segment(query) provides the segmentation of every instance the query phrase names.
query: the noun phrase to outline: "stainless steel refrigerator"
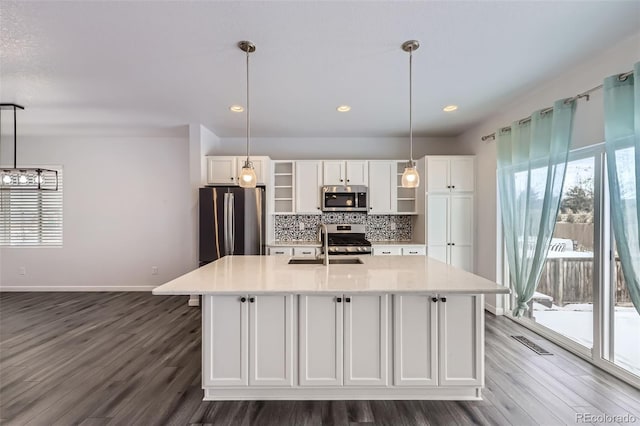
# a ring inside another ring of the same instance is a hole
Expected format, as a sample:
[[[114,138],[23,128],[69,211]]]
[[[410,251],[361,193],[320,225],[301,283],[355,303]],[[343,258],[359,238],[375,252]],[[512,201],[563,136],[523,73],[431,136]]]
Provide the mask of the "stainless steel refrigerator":
[[[263,255],[265,250],[265,187],[247,188],[218,186],[199,188],[199,259],[200,267],[227,255]]]

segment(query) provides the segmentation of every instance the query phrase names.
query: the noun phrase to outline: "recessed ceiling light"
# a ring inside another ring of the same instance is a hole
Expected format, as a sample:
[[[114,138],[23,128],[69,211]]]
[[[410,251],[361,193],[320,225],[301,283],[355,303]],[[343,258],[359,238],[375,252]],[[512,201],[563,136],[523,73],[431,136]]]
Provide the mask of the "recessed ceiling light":
[[[447,112],[451,112],[457,110],[458,108],[458,106],[456,105],[448,105],[443,108],[443,111]]]
[[[337,107],[337,111],[340,112],[347,112],[351,110],[351,107],[348,105],[341,105]]]
[[[242,112],[244,111],[244,107],[240,105],[233,105],[229,107],[229,110],[233,112]]]

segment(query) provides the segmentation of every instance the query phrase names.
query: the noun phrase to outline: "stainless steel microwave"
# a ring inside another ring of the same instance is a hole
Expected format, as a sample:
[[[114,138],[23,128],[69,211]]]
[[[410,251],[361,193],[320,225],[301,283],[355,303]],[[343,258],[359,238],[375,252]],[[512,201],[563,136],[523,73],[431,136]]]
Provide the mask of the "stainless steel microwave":
[[[368,212],[368,191],[366,186],[353,185],[351,186],[322,186],[322,211],[329,212],[336,211],[359,212]]]

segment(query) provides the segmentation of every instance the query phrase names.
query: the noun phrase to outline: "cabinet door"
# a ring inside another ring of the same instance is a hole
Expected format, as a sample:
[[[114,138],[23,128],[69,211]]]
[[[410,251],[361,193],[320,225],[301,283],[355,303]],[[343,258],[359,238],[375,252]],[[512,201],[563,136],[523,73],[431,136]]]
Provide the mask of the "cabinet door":
[[[261,296],[249,296],[249,386],[293,386],[293,363],[292,358],[293,348],[292,331],[293,309],[293,295],[263,295]]]
[[[387,386],[388,346],[388,323],[387,316],[388,308],[387,295],[344,295],[344,386],[357,386],[366,385]]]
[[[471,272],[474,270],[473,259],[474,222],[473,218],[474,200],[472,195],[465,195],[457,194],[450,197],[450,220],[449,224],[450,228],[449,234],[450,250],[450,263],[455,266]]]
[[[295,190],[296,212],[306,214],[321,214],[320,189],[322,182],[322,161],[296,161]]]
[[[269,255],[279,255],[292,256],[293,254],[293,248],[291,247],[270,247],[269,250]]]
[[[299,372],[301,386],[343,386],[343,308],[342,296],[330,295],[300,295],[299,300],[300,319]]]
[[[450,195],[433,195],[429,194],[427,198],[427,245],[429,249],[433,246],[447,246],[449,239],[449,235],[448,231],[449,227],[450,205]]]
[[[248,310],[245,296],[245,302],[241,302],[242,296],[235,295],[215,296],[205,296],[203,298],[203,370],[203,386],[247,386],[248,382],[248,351],[247,347],[248,339]]]
[[[440,375],[439,380],[440,386],[467,386],[471,385],[482,386],[484,377],[483,366],[483,333],[484,323],[482,313],[482,296],[466,295],[446,295],[441,297],[438,303],[439,345],[439,367]],[[441,299],[446,298],[446,302]]]
[[[369,186],[368,190],[369,202],[369,212],[373,214],[392,213],[396,207],[396,203],[397,189],[395,184],[396,172],[396,163],[392,161],[369,161]]]
[[[442,158],[438,157],[427,157],[427,192],[450,192],[449,174],[450,160],[446,157]]]
[[[253,164],[258,184],[266,184],[266,171],[268,167],[266,158],[260,157],[250,157],[250,160]],[[246,156],[237,156],[236,177],[236,181],[239,182],[239,177],[243,166],[246,160]]]
[[[437,342],[437,302],[432,301],[433,295],[394,295],[394,346],[393,350],[394,368],[394,386],[434,386],[438,385]]]
[[[345,174],[345,161],[323,161],[323,181],[324,185],[346,185]]]
[[[207,184],[221,184],[232,185],[237,183],[236,157],[230,156],[207,156]]]
[[[475,187],[475,173],[474,166],[475,162],[473,158],[464,157],[462,158],[454,158],[456,157],[450,159],[450,180],[451,192],[473,192]]]
[[[368,161],[347,161],[346,166],[346,183],[349,185],[368,185]]]

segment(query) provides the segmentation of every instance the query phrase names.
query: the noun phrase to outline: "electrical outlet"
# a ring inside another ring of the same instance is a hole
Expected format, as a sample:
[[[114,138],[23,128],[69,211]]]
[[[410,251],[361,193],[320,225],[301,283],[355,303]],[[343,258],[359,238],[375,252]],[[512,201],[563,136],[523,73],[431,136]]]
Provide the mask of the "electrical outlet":
[[[26,275],[26,267],[24,266],[22,266],[18,268],[19,272],[19,275]]]
[[[390,225],[390,230],[392,231],[396,231],[396,224],[395,222],[391,222]]]
[[[156,266],[152,266],[151,269],[151,274],[153,275],[157,275],[158,273],[158,267]]]
[[[303,231],[305,228],[305,226],[304,222],[299,222],[299,225],[298,226],[300,231]]]

